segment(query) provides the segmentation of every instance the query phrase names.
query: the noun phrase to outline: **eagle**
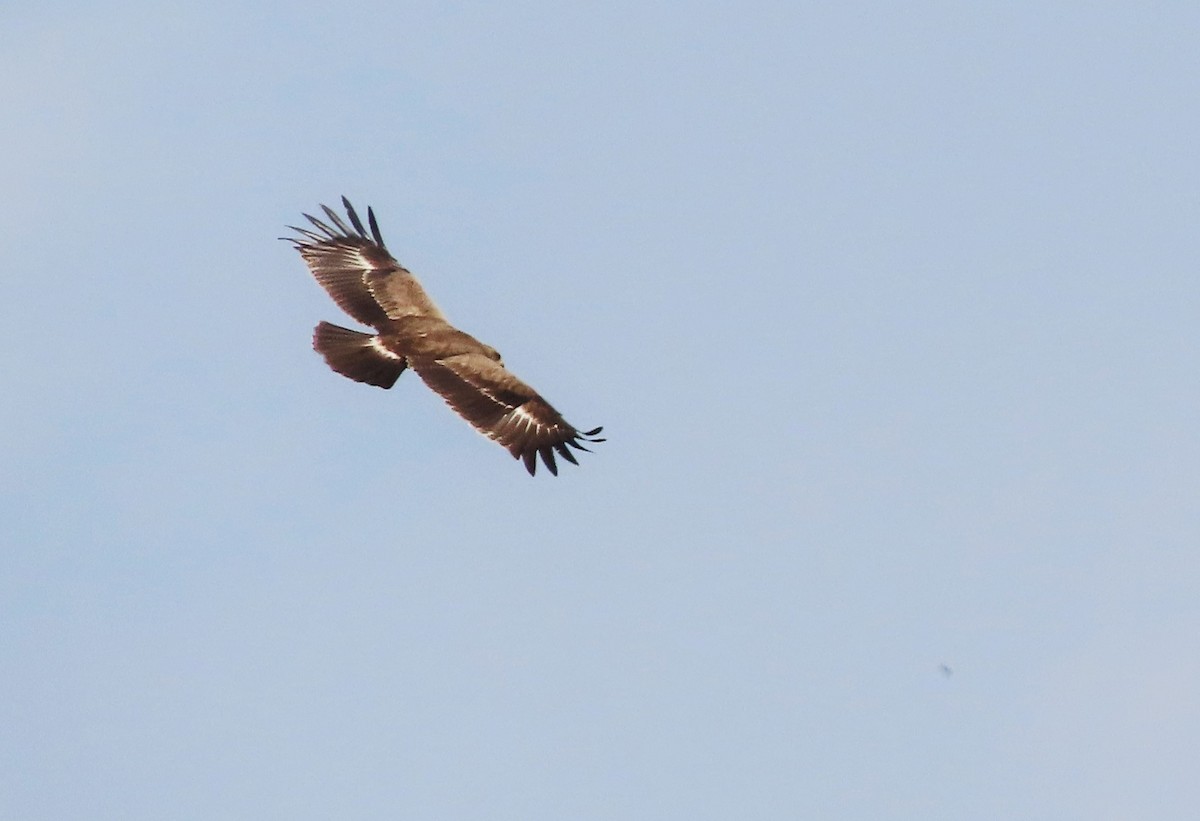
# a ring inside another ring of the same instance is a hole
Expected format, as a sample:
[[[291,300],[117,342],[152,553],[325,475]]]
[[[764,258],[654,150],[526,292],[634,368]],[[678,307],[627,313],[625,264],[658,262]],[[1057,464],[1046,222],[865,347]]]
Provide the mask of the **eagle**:
[[[556,454],[572,464],[579,464],[571,449],[590,451],[586,444],[606,441],[598,436],[602,426],[582,432],[567,422],[542,396],[507,370],[498,351],[451,325],[416,280],[387,250],[372,209],[366,210],[370,234],[350,202],[341,197],[350,225],[328,206],[320,205],[329,222],[304,214],[312,228],[286,226],[298,236],[282,238],[295,246],[315,279],[346,314],[375,331],[370,334],[322,321],[314,329],[313,346],[333,371],[356,381],[389,390],[409,367],[456,412],[482,434],[504,446],[534,476],[539,456],[550,473],[557,476]]]

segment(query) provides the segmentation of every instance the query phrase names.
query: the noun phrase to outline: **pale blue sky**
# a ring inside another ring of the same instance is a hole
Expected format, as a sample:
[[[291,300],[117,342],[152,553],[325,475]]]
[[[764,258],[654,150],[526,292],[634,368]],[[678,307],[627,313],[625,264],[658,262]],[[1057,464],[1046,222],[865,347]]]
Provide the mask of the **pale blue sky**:
[[[1200,338],[1200,55],[1200,9],[1193,4],[963,3],[210,3],[34,3],[0,12],[0,255],[0,542],[0,818],[7,819],[930,819],[1192,819],[1200,802]],[[308,345],[316,321],[346,322],[283,241],[284,225],[343,194],[376,210],[389,245],[454,321],[489,344],[579,426],[605,425],[611,440],[557,478],[535,477],[465,425],[410,373],[387,393],[333,375]]]

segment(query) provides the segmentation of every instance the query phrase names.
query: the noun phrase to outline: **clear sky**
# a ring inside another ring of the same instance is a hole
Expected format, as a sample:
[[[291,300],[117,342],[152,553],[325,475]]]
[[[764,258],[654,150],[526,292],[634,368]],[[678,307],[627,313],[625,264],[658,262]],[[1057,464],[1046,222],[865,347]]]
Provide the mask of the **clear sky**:
[[[258,3],[10,3],[0,15],[0,368],[0,819],[514,819],[1193,819],[1200,802],[1200,281],[1200,7],[1190,3]],[[611,439],[560,477],[535,477],[456,417],[411,373],[386,392],[337,377],[309,347],[313,324],[345,319],[279,237],[306,212],[345,195],[376,210],[389,245],[455,323],[501,351],[507,364],[582,428],[603,424]]]

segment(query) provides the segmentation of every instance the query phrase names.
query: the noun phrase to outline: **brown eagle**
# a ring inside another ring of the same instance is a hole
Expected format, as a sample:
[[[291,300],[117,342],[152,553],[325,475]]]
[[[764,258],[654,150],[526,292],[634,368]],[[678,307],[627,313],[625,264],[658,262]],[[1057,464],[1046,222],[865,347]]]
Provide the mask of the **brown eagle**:
[[[387,250],[371,208],[367,212],[370,236],[348,199],[342,197],[350,227],[329,207],[320,205],[332,225],[304,213],[314,230],[288,226],[300,236],[287,238],[299,252],[316,280],[345,312],[358,321],[375,329],[372,335],[321,321],[314,330],[313,347],[334,371],[356,381],[388,389],[409,366],[461,416],[477,430],[505,447],[516,458],[522,459],[528,472],[535,475],[538,455],[552,474],[557,475],[556,454],[577,465],[572,449],[589,450],[583,443],[602,442],[600,426],[583,432],[570,425],[543,397],[504,368],[499,352],[451,325],[411,274]]]

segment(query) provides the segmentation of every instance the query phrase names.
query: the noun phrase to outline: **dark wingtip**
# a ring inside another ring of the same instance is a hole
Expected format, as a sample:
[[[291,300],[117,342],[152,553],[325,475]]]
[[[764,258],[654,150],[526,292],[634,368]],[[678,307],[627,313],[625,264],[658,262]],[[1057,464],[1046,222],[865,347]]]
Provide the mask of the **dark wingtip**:
[[[343,234],[348,237],[353,235],[351,229],[344,223],[339,215],[328,206],[321,204],[321,207],[326,215]]]
[[[381,249],[385,249],[385,244],[383,240],[372,208],[368,206],[368,222],[375,241]]]
[[[365,239],[367,238],[367,234],[357,213],[345,195],[343,195],[341,199],[346,212],[359,236]]]
[[[552,447],[548,445],[542,448],[540,452],[543,462],[552,475],[557,476],[558,470],[554,455],[554,451]]]
[[[571,439],[566,440],[566,443],[575,448],[590,452],[590,450],[580,443],[580,440],[590,443],[596,443],[605,442],[606,438],[596,437],[604,428],[600,426],[588,431],[577,432]]]
[[[339,236],[337,231],[321,220],[309,214],[305,213],[302,215],[329,239],[336,240]],[[321,207],[326,208],[323,204]]]
[[[525,466],[530,475],[533,476],[536,474],[537,462],[537,450],[528,450],[522,456]]]
[[[570,462],[570,463],[578,465],[578,461],[577,460],[569,448],[564,443],[555,443],[554,448],[560,456]]]

